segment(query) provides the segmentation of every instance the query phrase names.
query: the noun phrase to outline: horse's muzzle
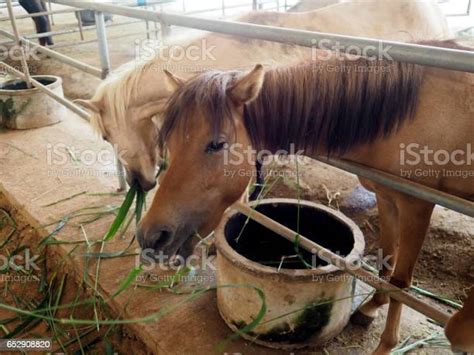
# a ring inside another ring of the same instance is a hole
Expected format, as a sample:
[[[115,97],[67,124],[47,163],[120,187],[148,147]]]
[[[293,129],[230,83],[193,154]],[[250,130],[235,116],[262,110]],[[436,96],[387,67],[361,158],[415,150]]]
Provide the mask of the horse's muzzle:
[[[142,174],[138,173],[130,172],[127,171],[126,177],[127,181],[127,183],[131,186],[137,183],[141,189],[145,191],[149,191],[153,189],[156,185],[157,184],[156,180],[149,181],[148,179],[144,178]]]

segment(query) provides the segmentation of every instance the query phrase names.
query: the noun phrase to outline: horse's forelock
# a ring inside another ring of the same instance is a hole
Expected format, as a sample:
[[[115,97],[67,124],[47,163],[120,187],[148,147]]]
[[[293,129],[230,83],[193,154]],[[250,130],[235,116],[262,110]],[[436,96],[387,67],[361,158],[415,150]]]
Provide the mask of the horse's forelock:
[[[231,114],[231,105],[227,94],[227,90],[234,81],[239,72],[208,71],[190,80],[180,88],[176,90],[169,100],[164,115],[163,125],[160,131],[158,142],[160,148],[163,149],[167,139],[176,130],[180,130],[184,135],[190,119],[196,114],[196,107],[211,126],[212,138],[217,141],[225,123],[229,123],[233,130],[234,126]]]

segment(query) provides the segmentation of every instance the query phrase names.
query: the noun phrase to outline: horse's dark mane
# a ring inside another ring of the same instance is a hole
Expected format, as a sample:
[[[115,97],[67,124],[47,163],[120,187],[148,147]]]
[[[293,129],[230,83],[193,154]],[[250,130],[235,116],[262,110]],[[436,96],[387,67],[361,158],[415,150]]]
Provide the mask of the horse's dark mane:
[[[380,137],[390,136],[405,122],[414,116],[417,108],[418,97],[423,77],[423,66],[384,60],[372,60],[360,57],[356,58],[345,57],[327,61],[320,61],[293,66],[273,69],[266,72],[261,93],[254,101],[246,105],[244,109],[245,126],[255,148],[275,151],[281,149],[290,149],[290,144],[294,144],[295,148],[311,150],[318,148],[324,149],[329,154],[340,154],[359,144],[369,143]],[[195,110],[200,108],[204,117],[210,121],[215,141],[219,138],[223,125],[227,121],[233,124],[231,118],[231,104],[226,91],[242,73],[235,71],[229,72],[211,71],[198,76],[187,83],[171,97],[165,115],[164,124],[160,133],[161,147],[172,131],[179,126],[184,130],[188,119],[193,116]],[[457,45],[452,41],[429,41],[421,44],[452,48],[467,49]]]

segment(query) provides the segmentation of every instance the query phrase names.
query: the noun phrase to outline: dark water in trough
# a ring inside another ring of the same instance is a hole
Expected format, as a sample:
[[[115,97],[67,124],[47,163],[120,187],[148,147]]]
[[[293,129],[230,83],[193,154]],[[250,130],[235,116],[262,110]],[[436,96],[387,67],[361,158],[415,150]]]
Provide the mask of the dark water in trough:
[[[3,83],[0,84],[0,90],[13,90],[17,91],[24,90],[28,89],[26,82],[22,80],[14,80]],[[46,86],[51,84],[55,82],[57,80],[50,78],[33,78],[42,84]]]
[[[258,223],[251,220],[245,225],[247,217],[238,213],[226,224],[225,235],[229,245],[241,255],[253,261],[269,266],[290,269],[308,269],[308,264],[314,267],[319,267],[327,265],[325,261],[315,257],[310,253],[300,248],[298,249],[296,245]],[[344,257],[350,253],[354,244],[354,239],[351,229],[346,225],[325,212],[306,206],[300,206],[299,217],[299,233],[326,248]],[[298,232],[298,208],[296,204],[281,203],[277,204],[263,204],[257,207],[257,210],[293,230]],[[299,253],[300,257],[285,258],[282,263],[282,256],[293,256]]]

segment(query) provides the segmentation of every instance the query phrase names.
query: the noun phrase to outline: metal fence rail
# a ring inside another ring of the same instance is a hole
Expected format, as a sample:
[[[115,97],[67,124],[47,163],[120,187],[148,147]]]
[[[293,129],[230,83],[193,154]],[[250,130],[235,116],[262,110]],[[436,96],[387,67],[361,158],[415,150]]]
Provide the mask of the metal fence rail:
[[[299,45],[312,48],[319,47],[323,44],[326,48],[341,46],[347,49],[357,47],[362,54],[364,49],[373,48],[368,55],[378,56],[388,53],[393,60],[454,70],[474,72],[474,52],[390,41],[377,40],[365,38],[332,34],[245,23],[210,19],[131,8],[121,6],[73,0],[50,0],[54,3],[116,14],[144,20],[160,22],[165,25],[173,25],[243,37],[265,40],[282,43]],[[326,42],[321,43],[322,39]]]

